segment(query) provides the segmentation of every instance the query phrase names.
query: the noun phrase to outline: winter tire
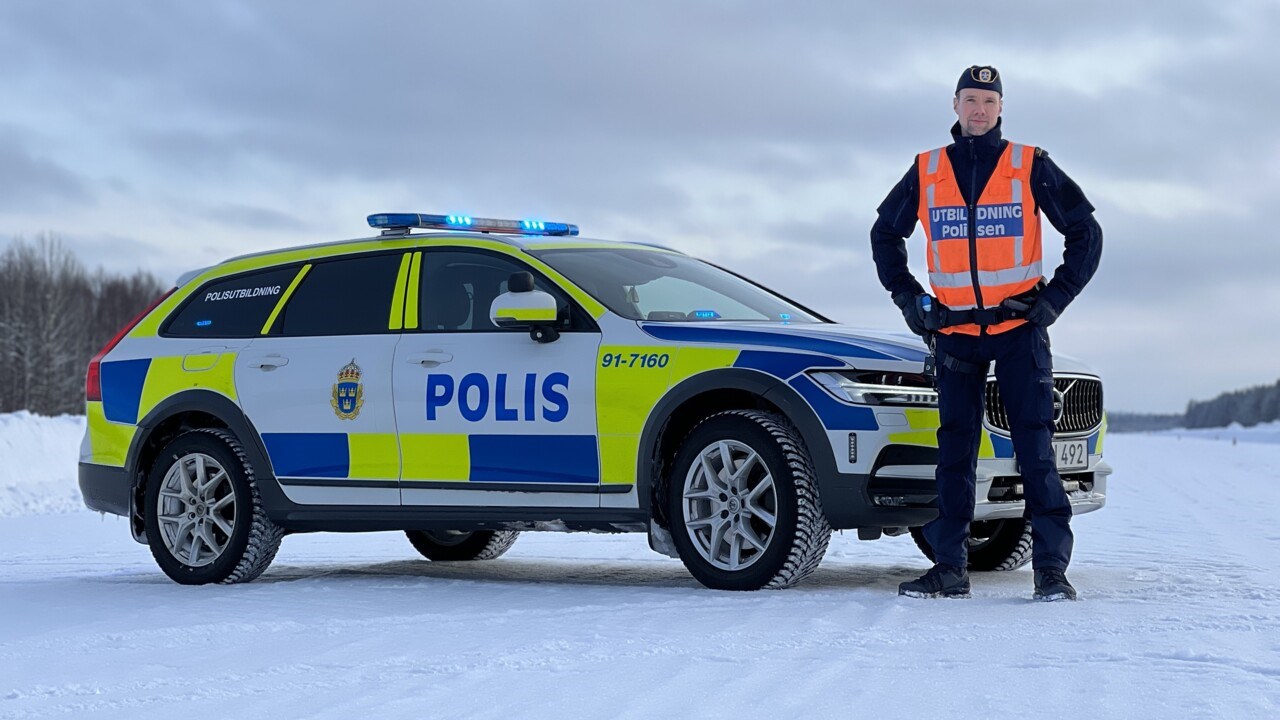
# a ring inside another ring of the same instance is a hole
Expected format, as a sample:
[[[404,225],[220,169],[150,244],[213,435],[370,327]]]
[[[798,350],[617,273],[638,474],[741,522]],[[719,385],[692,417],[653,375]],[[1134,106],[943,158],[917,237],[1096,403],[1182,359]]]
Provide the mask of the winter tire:
[[[212,428],[189,431],[173,439],[157,456],[150,469],[145,499],[145,535],[155,560],[165,574],[178,583],[190,585],[248,582],[260,575],[273,560],[284,532],[270,520],[263,510],[254,473],[239,441],[230,431]]]
[[[519,531],[480,531],[470,532],[448,531],[406,531],[406,535],[414,548],[426,558],[435,561],[455,561],[490,560],[498,558],[511,548],[519,535]]]
[[[979,521],[972,523],[968,549],[968,570],[973,571],[1011,571],[1023,566],[1032,559],[1032,538],[1030,522],[1022,518]],[[933,551],[923,534],[922,528],[916,527],[909,530],[919,549],[931,561],[936,560]]]
[[[709,588],[740,591],[787,588],[799,582],[819,566],[832,534],[819,501],[814,470],[805,445],[795,429],[779,415],[756,410],[732,410],[713,415],[695,427],[684,440],[668,475],[667,510],[673,541],[686,568],[701,583]]]

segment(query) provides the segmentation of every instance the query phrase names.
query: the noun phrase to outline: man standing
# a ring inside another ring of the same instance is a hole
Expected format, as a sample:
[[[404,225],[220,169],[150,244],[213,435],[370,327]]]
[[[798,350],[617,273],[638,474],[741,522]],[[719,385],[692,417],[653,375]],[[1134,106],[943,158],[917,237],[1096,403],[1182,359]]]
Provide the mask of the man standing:
[[[984,412],[984,391],[989,365],[992,361],[1010,420],[1012,439],[1022,478],[1027,511],[1032,527],[1035,598],[1075,600],[1076,592],[1064,575],[1072,552],[1071,507],[1058,475],[1051,443],[1054,425],[1052,366],[1047,329],[1094,275],[1101,252],[1102,232],[1083,193],[1041,149],[1001,139],[1002,81],[994,66],[972,66],[960,76],[953,105],[959,121],[952,128],[953,144],[921,154],[880,206],[870,238],[879,278],[903,313],[909,328],[935,345],[940,418],[937,470],[939,517],[923,527],[937,564],[919,579],[900,584],[899,594],[921,597],[968,597],[967,546],[975,503],[976,465]],[[1047,286],[1043,280],[1040,220],[1042,213],[1065,238],[1064,260]],[[925,231],[931,298],[908,270],[905,241],[919,220]]]

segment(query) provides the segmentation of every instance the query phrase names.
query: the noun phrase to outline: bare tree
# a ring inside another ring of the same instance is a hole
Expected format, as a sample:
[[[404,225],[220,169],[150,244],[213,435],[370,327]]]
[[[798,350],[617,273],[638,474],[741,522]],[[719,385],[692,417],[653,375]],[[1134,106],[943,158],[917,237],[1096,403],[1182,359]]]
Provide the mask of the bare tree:
[[[146,272],[127,277],[108,276],[100,270],[91,278],[80,261],[57,237],[45,234],[31,244],[17,238],[0,256],[0,412],[28,409],[41,414],[83,412],[83,379],[88,360],[117,330],[159,294],[159,283]]]
[[[110,275],[99,269],[94,275],[91,284],[95,301],[92,310],[92,329],[88,337],[90,355],[96,352],[127,323],[133,319],[162,293],[162,285],[151,273],[139,270],[130,275]]]

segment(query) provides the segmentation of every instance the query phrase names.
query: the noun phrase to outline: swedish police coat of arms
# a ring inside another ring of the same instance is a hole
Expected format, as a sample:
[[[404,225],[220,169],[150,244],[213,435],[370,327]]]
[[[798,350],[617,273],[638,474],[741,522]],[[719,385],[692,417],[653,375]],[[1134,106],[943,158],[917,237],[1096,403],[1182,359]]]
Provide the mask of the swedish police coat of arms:
[[[353,358],[351,362],[342,367],[338,374],[338,382],[332,386],[331,404],[337,416],[342,419],[355,419],[359,413],[363,404],[363,389],[361,381],[362,371]]]

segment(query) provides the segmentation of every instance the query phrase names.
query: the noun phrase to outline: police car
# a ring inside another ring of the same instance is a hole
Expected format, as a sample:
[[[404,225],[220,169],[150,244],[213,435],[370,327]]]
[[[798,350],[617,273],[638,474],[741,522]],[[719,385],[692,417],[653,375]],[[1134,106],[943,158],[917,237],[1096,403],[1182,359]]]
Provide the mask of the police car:
[[[80,454],[79,483],[88,508],[130,517],[132,532],[171,579],[184,584],[251,581],[268,567],[286,533],[403,530],[419,553],[433,560],[479,560],[499,557],[523,530],[645,532],[654,550],[680,558],[695,579],[712,588],[747,590],[793,586],[819,565],[833,529],[855,529],[863,540],[915,531],[935,516],[936,396],[924,372],[925,348],[913,337],[844,327],[740,275],[666,247],[578,238],[574,224],[385,213],[368,217],[377,237],[252,254],[190,273],[92,358],[86,380],[88,426]],[[1013,569],[1029,560],[1030,538],[1006,416],[993,378],[988,387],[970,562],[975,569]],[[1105,423],[1100,380],[1074,363],[1057,372],[1057,459],[1076,514],[1102,508],[1110,469],[1101,459]]]

